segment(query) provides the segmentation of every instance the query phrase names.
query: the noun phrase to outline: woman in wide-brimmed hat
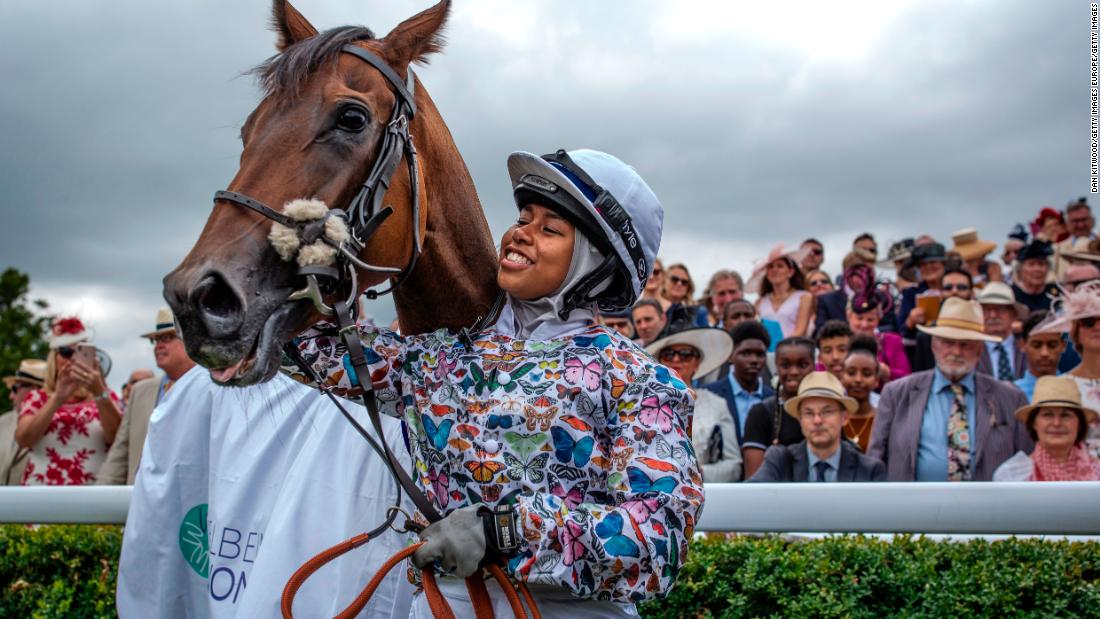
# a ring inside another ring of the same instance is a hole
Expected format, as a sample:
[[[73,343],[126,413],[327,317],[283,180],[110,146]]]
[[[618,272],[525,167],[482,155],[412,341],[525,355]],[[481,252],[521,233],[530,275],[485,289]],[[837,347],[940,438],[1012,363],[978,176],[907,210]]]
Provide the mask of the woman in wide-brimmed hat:
[[[704,482],[733,482],[739,480],[742,472],[742,460],[733,419],[723,398],[710,391],[701,389],[696,391],[696,396],[692,427],[692,446],[702,467]],[[733,340],[727,332],[718,328],[704,327],[683,330],[660,339],[647,346],[646,350],[663,364],[676,371],[686,383],[692,384],[696,376],[704,376],[717,368],[730,357],[733,350]],[[669,445],[670,453],[683,446]]]
[[[1084,407],[1100,411],[1100,282],[1087,282],[1064,294],[1054,305],[1055,319],[1043,327],[1043,331],[1057,331],[1068,332],[1071,343],[1082,361],[1067,374],[1077,382]],[[1090,421],[1085,440],[1086,449],[1095,457],[1100,457],[1100,421]]]
[[[996,242],[980,239],[977,230],[973,228],[966,228],[955,232],[952,236],[953,244],[952,251],[962,258],[964,267],[971,275],[975,286],[980,288],[989,282],[1003,281],[1003,275],[1000,265],[995,262],[987,260],[987,256],[995,250],[997,246]]]
[[[773,247],[767,256],[756,263],[752,276],[746,286],[746,291],[760,295],[756,305],[759,317],[776,321],[780,326],[784,337],[804,336],[808,333],[814,309],[813,297],[806,289],[805,280],[799,265],[806,250],[798,249],[786,249],[781,242]]]
[[[90,333],[77,317],[55,319],[51,331],[44,388],[32,391],[22,402],[15,434],[16,442],[22,447],[30,450],[22,481],[23,485],[83,485],[93,483],[121,421],[120,401],[116,394],[107,387],[98,362],[92,368],[77,359],[78,345],[90,341]]]
[[[1100,461],[1090,454],[1084,443],[1089,423],[1097,422],[1097,411],[1082,404],[1081,394],[1075,381],[1069,377],[1043,376],[1036,382],[1032,405],[1019,408],[1015,413],[1018,421],[1024,424],[1035,443],[1035,448],[1030,455],[1020,452],[1002,464],[994,473],[993,481],[1100,481]]]

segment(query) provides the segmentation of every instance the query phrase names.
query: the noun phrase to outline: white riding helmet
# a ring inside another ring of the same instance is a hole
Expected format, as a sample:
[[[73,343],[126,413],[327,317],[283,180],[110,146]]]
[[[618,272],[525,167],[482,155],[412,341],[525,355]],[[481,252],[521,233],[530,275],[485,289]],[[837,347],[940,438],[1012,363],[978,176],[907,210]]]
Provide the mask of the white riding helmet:
[[[561,151],[540,157],[526,152],[513,152],[508,159],[508,168],[518,208],[534,203],[558,210],[608,257],[601,266],[566,293],[565,313],[578,306],[595,303],[603,310],[610,311],[630,307],[640,296],[658,252],[663,228],[663,208],[653,191],[633,168],[612,155],[588,149]],[[609,286],[589,297],[590,292],[610,275],[614,276]]]

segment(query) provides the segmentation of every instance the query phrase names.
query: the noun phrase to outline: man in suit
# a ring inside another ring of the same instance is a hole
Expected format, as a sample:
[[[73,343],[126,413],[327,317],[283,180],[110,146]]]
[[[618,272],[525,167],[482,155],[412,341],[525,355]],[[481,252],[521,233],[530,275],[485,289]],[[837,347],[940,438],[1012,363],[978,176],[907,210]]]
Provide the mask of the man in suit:
[[[775,394],[774,390],[761,377],[770,344],[770,338],[766,329],[761,323],[755,320],[745,320],[729,330],[734,343],[734,350],[730,358],[731,366],[727,375],[714,382],[701,387],[722,397],[726,402],[728,409],[734,420],[734,425],[739,446],[744,443],[744,430],[749,411],[754,405]]]
[[[985,333],[981,306],[975,301],[952,298],[944,301],[935,327],[918,327],[932,336],[932,349],[937,367],[887,384],[879,401],[868,455],[884,461],[890,481],[989,481],[998,466],[1019,451],[1030,452],[1034,445],[1024,426],[1015,420],[1014,411],[1027,404],[1027,397],[1015,386],[975,371],[985,342],[999,340]]]
[[[1012,329],[1013,322],[1019,317],[1013,291],[1009,286],[1001,282],[989,282],[977,295],[976,299],[982,308],[985,334],[1000,338],[1000,342],[985,342],[977,368],[978,373],[990,375],[1002,381],[1012,382],[1021,378],[1025,375],[1027,367],[1027,357],[1023,346],[1015,339]]]
[[[863,455],[850,441],[842,440],[844,426],[850,414],[856,411],[858,405],[855,400],[847,396],[839,380],[830,372],[813,372],[805,377],[799,387],[798,396],[784,403],[784,411],[799,420],[805,439],[792,445],[773,445],[767,449],[763,463],[758,471],[749,481],[756,482],[843,482],[886,481],[886,472],[882,461]]]
[[[21,485],[29,449],[20,447],[15,440],[15,431],[22,402],[31,391],[43,388],[47,371],[46,361],[31,359],[23,359],[14,375],[4,377],[3,381],[9,391],[9,397],[13,407],[11,411],[0,415],[0,485]]]
[[[159,403],[163,401],[174,383],[196,364],[187,356],[182,340],[178,336],[172,313],[167,307],[157,311],[155,331],[140,335],[153,343],[156,364],[166,374],[162,377],[143,380],[134,385],[130,394],[130,398],[115,438],[97,475],[97,485],[133,485],[152,413]]]

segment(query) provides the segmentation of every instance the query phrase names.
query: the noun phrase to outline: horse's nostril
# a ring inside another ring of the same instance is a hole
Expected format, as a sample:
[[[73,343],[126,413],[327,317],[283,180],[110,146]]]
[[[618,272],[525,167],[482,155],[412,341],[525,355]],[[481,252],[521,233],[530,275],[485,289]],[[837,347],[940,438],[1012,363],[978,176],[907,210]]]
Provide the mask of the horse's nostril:
[[[191,292],[191,305],[197,309],[211,336],[222,337],[234,334],[239,330],[243,317],[243,310],[241,301],[236,293],[220,274],[213,273],[206,276]]]

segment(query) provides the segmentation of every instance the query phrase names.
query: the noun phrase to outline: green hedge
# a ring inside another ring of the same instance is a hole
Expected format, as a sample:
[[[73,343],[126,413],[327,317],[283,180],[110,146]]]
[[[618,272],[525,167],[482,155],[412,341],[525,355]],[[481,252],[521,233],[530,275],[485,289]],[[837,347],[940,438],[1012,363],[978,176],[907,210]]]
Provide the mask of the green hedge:
[[[888,542],[854,535],[810,541],[788,541],[775,537],[707,540],[695,543],[677,585],[668,598],[642,606],[645,617],[895,617],[1100,617],[1100,544],[1010,539],[996,542],[939,543],[922,538],[900,537]],[[4,524],[0,529],[0,617],[113,617],[116,564],[121,544],[120,527],[64,526],[28,527]]]
[[[0,597],[0,618],[115,617],[114,598],[118,558],[122,539],[121,527],[115,526],[43,526],[32,528],[20,525],[1,525],[0,530],[0,582],[4,587]]]
[[[1014,539],[992,542],[941,543],[924,538],[898,537],[889,542],[858,535],[806,541],[785,541],[776,537],[709,540],[694,544],[677,584],[668,598],[643,606],[645,617],[866,617],[1100,617],[1100,544],[1094,543]]]

